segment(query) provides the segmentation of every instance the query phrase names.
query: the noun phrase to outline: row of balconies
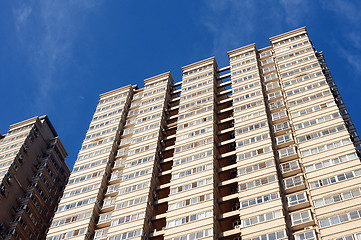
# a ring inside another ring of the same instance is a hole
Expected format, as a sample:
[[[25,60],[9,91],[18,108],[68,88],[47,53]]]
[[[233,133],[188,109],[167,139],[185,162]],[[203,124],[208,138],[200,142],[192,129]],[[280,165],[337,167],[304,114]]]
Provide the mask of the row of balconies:
[[[297,231],[308,228],[312,228],[315,224],[313,216],[310,209],[310,203],[306,191],[307,186],[302,172],[303,171],[299,161],[299,158],[295,144],[294,137],[290,129],[288,133],[284,131],[275,131],[276,142],[278,154],[280,176],[282,176],[282,181],[283,191],[288,204],[286,209],[287,213],[290,217],[290,225],[293,231]],[[278,91],[282,94],[272,99],[269,104],[272,117],[272,121],[273,125],[279,124],[281,122],[290,121],[282,95],[283,94],[283,90],[279,83],[276,87],[271,90],[274,91]],[[282,116],[278,114],[282,112]],[[273,117],[277,115],[277,119]],[[277,111],[276,114],[272,112]]]

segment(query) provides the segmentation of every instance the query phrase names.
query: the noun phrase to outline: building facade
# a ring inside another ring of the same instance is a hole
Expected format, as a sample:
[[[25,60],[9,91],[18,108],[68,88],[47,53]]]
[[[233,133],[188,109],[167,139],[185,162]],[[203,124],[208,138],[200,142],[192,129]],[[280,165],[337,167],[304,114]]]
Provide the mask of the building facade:
[[[328,69],[322,53],[315,51],[304,27],[272,38],[269,47],[259,49],[253,44],[228,52],[230,65],[219,69],[214,57],[183,67],[182,81],[174,83],[170,72],[144,80],[144,88],[130,85],[102,94],[83,143],[73,170],[47,236],[47,240],[70,239],[104,239],[113,240],[128,239],[179,240],[212,239],[272,240],[279,239],[361,239],[361,187],[360,141]]]
[[[56,132],[47,116],[35,117],[19,123],[11,125],[7,134],[0,136],[0,239],[45,239],[50,223],[58,204],[69,176],[70,172],[64,160],[67,154]]]

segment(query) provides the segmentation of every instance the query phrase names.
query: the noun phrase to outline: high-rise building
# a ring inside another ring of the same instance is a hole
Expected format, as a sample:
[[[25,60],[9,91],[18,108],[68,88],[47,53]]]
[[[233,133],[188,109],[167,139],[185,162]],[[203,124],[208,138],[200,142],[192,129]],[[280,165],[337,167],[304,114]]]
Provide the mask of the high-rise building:
[[[67,154],[55,130],[47,116],[36,117],[11,125],[7,134],[3,135],[0,134],[0,239],[45,239],[50,223],[58,204],[69,176],[70,172],[64,160]]]
[[[280,239],[361,239],[361,187],[360,141],[324,60],[323,54],[314,50],[305,27],[271,38],[269,47],[259,49],[253,44],[228,52],[230,65],[219,69],[214,57],[183,67],[183,79],[175,84],[169,72],[145,80],[142,89],[130,85],[102,94],[86,135],[73,170],[47,236],[47,240],[70,239],[122,240],[127,239],[178,240],[211,239],[273,240]]]

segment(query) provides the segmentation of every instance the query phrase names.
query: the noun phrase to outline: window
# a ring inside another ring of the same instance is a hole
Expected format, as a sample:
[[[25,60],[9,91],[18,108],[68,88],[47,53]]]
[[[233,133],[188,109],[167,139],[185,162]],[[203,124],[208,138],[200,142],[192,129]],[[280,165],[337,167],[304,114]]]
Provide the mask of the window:
[[[293,140],[292,135],[290,134],[285,134],[287,135],[283,135],[276,138],[277,143],[278,145],[281,144],[289,142]]]
[[[284,106],[284,102],[283,100],[279,100],[274,102],[269,103],[270,108],[271,110],[276,109],[280,107],[283,107]]]
[[[95,233],[94,239],[97,240],[97,239],[101,239],[107,237],[107,234],[109,230],[108,228],[106,229],[96,230]]]
[[[282,173],[284,173],[292,171],[297,169],[301,169],[300,168],[298,161],[299,160],[296,160],[294,161],[283,163],[281,165],[280,164]]]
[[[324,145],[314,148],[307,150],[301,152],[301,155],[304,157],[316,154],[327,150],[336,148],[351,143],[351,140],[348,138],[339,141]],[[306,165],[306,171],[310,171],[314,170],[313,167],[307,167]]]
[[[83,176],[73,179],[69,180],[68,185],[70,185],[76,183],[92,178],[96,177],[101,176],[103,175],[104,171],[100,171],[98,172],[97,172]]]
[[[279,150],[278,151],[279,157],[282,158],[296,154],[296,152],[295,147],[288,147],[290,148],[286,148]]]
[[[143,219],[145,216],[145,212],[140,212],[142,213],[136,213],[134,214],[121,217],[118,219],[113,220],[111,224],[111,226],[115,226],[126,223],[134,221],[141,219]]]
[[[274,43],[273,44],[274,47],[276,47],[283,44],[290,42],[306,37],[307,35],[306,33],[302,33],[302,34],[294,36],[290,38]],[[301,45],[308,43],[306,42],[308,41],[304,42]],[[299,45],[295,45],[292,47],[296,47]]]
[[[144,196],[142,197],[138,197],[140,198],[133,199],[123,202],[117,204],[115,208],[116,210],[132,206],[143,203],[148,201],[148,197]]]
[[[186,124],[179,125],[177,126],[177,130],[183,129],[189,127],[197,125],[207,121],[211,121],[213,120],[213,116],[209,116],[209,117],[202,118],[194,121],[185,123]]]
[[[273,125],[274,131],[277,132],[287,129],[291,128],[290,127],[290,125],[288,121],[287,122],[283,122],[275,125]]]
[[[239,184],[239,191],[244,191],[248,189],[249,189],[263,185],[274,182],[277,180],[276,174],[272,176],[266,177],[258,179],[245,183]]]
[[[128,232],[122,233],[121,234],[109,237],[108,240],[122,240],[135,237],[140,236],[143,234],[143,230],[141,229],[132,231]]]
[[[104,159],[87,164],[83,165],[82,165],[78,167],[74,167],[73,172],[76,172],[81,170],[90,168],[96,166],[103,164],[108,162],[108,159],[106,158]]]
[[[116,197],[112,197],[114,198],[106,198],[103,203],[103,207],[102,205],[103,208],[114,205],[116,200]]]
[[[92,213],[93,212],[85,212],[87,213],[83,213],[76,215],[75,215],[61,219],[57,220],[52,222],[51,227],[61,226],[62,225],[73,222],[83,220],[81,219],[90,218]]]
[[[270,194],[269,194],[262,196],[254,198],[241,202],[240,207],[243,208],[244,208],[255,205],[270,201],[280,198],[280,196],[278,192]]]
[[[289,206],[292,206],[303,203],[307,201],[307,196],[305,192],[301,192],[303,193],[298,193],[287,197]]]
[[[159,121],[158,123],[154,123],[144,127],[140,128],[134,130],[134,133],[142,132],[147,130],[155,128],[160,126],[160,125]]]
[[[269,64],[274,63],[274,62],[273,58],[267,58],[269,59],[262,60],[261,63],[262,66]],[[264,71],[265,72],[266,72],[265,68]],[[274,70],[273,68],[272,70]]]
[[[361,196],[361,193],[360,188],[359,188],[339,193],[328,196],[320,199],[316,199],[314,202],[315,208],[320,207],[338,202],[343,201]]]
[[[281,76],[285,78],[286,77],[291,76],[298,73],[314,68],[320,66],[319,63],[316,63],[309,65],[296,69],[293,70],[285,73],[282,73]]]
[[[261,135],[254,137],[241,141],[237,143],[237,147],[240,147],[253,143],[266,139],[270,138],[269,137],[269,134],[265,134]]]
[[[236,123],[245,121],[261,116],[266,114],[265,111],[261,111],[251,114],[238,118],[234,120],[235,122]]]
[[[156,102],[160,100],[164,100],[164,98],[163,93],[162,95],[149,99],[140,103],[138,101],[138,105],[142,105],[142,106],[147,104]],[[133,107],[133,102],[132,105],[131,107]]]
[[[114,115],[118,114],[123,112],[123,109],[119,109],[119,110],[114,111],[106,114],[100,115],[93,117],[92,121],[94,121],[108,117]]]
[[[310,55],[310,56],[303,58],[296,60],[298,61],[288,62],[289,63],[279,65],[280,70],[281,69],[287,67],[293,66],[294,65],[299,64],[304,62],[315,58],[315,55]]]
[[[313,100],[326,96],[327,96],[331,94],[330,90],[325,90],[327,91],[317,93],[317,94],[312,95],[308,97],[304,97],[300,99],[293,101],[288,102],[289,106],[294,106],[296,105],[305,103],[310,101]]]
[[[194,174],[200,172],[205,171],[211,169],[213,169],[213,163],[211,164],[209,164],[201,166],[196,168],[192,168],[192,169],[180,172],[181,173],[172,174],[172,179],[175,179],[183,177]]]
[[[288,86],[289,85],[298,83],[304,81],[315,78],[316,77],[323,75],[321,71],[319,72],[307,75],[303,77],[299,78],[289,81],[284,82],[284,86]],[[310,50],[313,48],[309,48]]]
[[[251,50],[253,51],[248,51],[248,52],[237,55],[230,58],[231,61],[233,61],[237,59],[239,59],[250,55],[255,53],[255,51]]]
[[[184,145],[180,147],[175,148],[174,152],[180,152],[191,149],[196,147],[205,145],[211,143],[213,143],[213,137],[207,139],[203,140],[202,140],[188,144]]]
[[[338,112],[336,113],[321,117],[317,119],[312,120],[299,124],[295,125],[295,130],[300,129],[321,123],[334,119],[340,116],[340,115]]]
[[[196,88],[199,88],[206,85],[210,83],[213,83],[213,80],[214,79],[210,80],[194,85],[188,87],[182,88],[182,92],[188,91]]]
[[[272,119],[273,121],[283,118],[287,117],[287,112],[285,111],[282,111],[272,114]]]
[[[119,190],[119,195],[120,195],[130,192],[136,191],[150,186],[150,182],[145,182],[147,183],[142,183],[135,185],[125,188]],[[118,186],[119,188],[119,185]]]
[[[136,119],[136,122],[139,123],[149,120],[161,117],[162,115],[162,113],[159,113],[149,116],[141,118]]]
[[[232,74],[232,76],[238,75],[242,73],[247,72],[258,68],[257,67],[255,64],[255,66],[251,66],[247,68],[242,69],[237,71],[233,71]]]
[[[276,98],[283,96],[282,95],[281,91],[277,91],[277,92],[270,93],[267,95],[269,100]]]
[[[62,206],[58,208],[57,212],[59,212],[73,208],[88,204],[96,202],[96,198],[94,197],[92,198],[91,198],[83,200],[69,204]]]
[[[268,125],[267,121],[262,121],[264,122],[260,122],[246,127],[241,129],[236,130],[236,134],[240,134],[245,133],[249,131],[255,130],[263,127],[268,126]]]
[[[199,68],[188,72],[183,73],[183,76],[185,76],[198,72],[200,72],[206,69],[213,68],[213,64],[210,64],[210,65]],[[196,77],[191,78],[183,80],[183,84],[186,83],[192,82],[192,81],[200,79],[210,75],[212,75],[213,72],[208,72],[210,73],[207,73],[200,75]]]
[[[345,213],[327,218],[326,218],[319,220],[319,223],[321,228],[333,225],[337,225],[337,224],[345,222],[350,221],[361,218],[361,210],[359,209],[357,210],[352,210],[351,212]]]
[[[111,175],[110,181],[111,180],[121,179],[122,177],[122,173],[124,172],[120,171],[114,171]]]
[[[312,182],[309,183],[311,189],[317,188],[322,186],[326,186],[332,184],[342,181],[350,179],[355,177],[356,176],[360,176],[361,174],[361,169],[360,169],[349,172],[340,174],[336,176],[326,178]]]
[[[144,146],[128,152],[128,155],[132,155],[143,152],[148,150],[155,149],[157,146],[157,144],[153,144],[145,146]]]
[[[125,165],[126,168],[137,165],[143,163],[151,161],[152,161],[156,158],[154,156],[150,156],[148,157],[141,158],[139,159],[131,162],[127,162]]]
[[[260,215],[247,219],[243,220],[243,227],[245,227],[253,225],[264,222],[273,220],[274,219],[278,218],[283,217],[283,213],[282,210],[278,210],[276,211],[275,211]]]
[[[178,134],[176,138],[177,141],[182,140],[196,136],[209,132],[213,132],[213,127],[207,127],[209,128],[200,129],[190,133],[183,135],[178,136]]]
[[[269,160],[271,161],[262,162],[258,164],[253,165],[248,167],[242,168],[238,170],[238,175],[242,175],[246,174],[263,169],[265,168],[274,166],[274,162],[273,160]]]
[[[190,240],[197,239],[205,237],[212,236],[213,234],[213,229],[211,228],[209,229],[207,229],[185,235],[184,235],[177,237],[171,238],[171,240]]]
[[[266,76],[264,76],[264,81],[267,82],[277,78],[277,75],[275,74],[270,74]]]
[[[122,179],[124,181],[134,178],[148,174],[152,173],[153,172],[153,168],[150,168],[146,169],[139,171],[129,174],[123,176]],[[114,173],[114,171],[112,174],[112,178]]]
[[[170,194],[174,194],[180,192],[195,188],[206,185],[207,184],[213,183],[213,178],[209,178],[205,179],[195,182],[181,186],[173,188],[170,189]]]
[[[233,99],[234,102],[238,102],[252,97],[258,96],[262,94],[262,91],[256,91],[251,93],[250,93]]]
[[[296,176],[288,178],[283,180],[286,190],[287,189],[295,187],[302,185],[303,185],[303,176],[301,175],[297,176]]]
[[[184,105],[179,106],[179,109],[183,109],[198,105],[201,105],[207,102],[212,101],[213,101],[213,96],[206,98],[205,98],[194,102],[188,103]]]
[[[170,204],[169,205],[168,210],[172,210],[181,208],[187,206],[199,203],[205,201],[207,201],[213,199],[213,194],[205,194],[207,195],[203,195],[195,197],[185,200],[176,203]]]
[[[307,211],[299,212],[300,213],[291,214],[291,216],[292,224],[295,225],[310,221],[312,220],[310,211],[308,209]]]
[[[168,228],[170,227],[182,225],[190,222],[199,220],[211,217],[213,217],[213,210],[210,210],[203,212],[190,215],[191,216],[184,217],[177,219],[169,221],[168,220],[166,225]]]
[[[238,63],[236,64],[231,65],[231,68],[233,68],[243,65],[254,62],[255,60],[256,62],[256,58],[253,58],[246,60]]]
[[[344,155],[339,157],[327,160],[310,165],[306,166],[305,167],[306,172],[309,172],[324,168],[335,165],[345,162],[355,159],[357,159],[357,155],[355,153],[351,153],[351,154]],[[329,143],[328,145],[330,145]]]
[[[144,97],[142,98],[156,94],[160,92],[162,92],[166,90],[166,87],[160,87],[156,89],[155,90],[144,93],[145,94],[139,93],[134,95],[133,100],[133,101],[135,100]]]
[[[252,239],[244,239],[247,240],[275,240],[282,239],[287,237],[285,230],[281,230],[281,231],[274,232],[262,235],[257,237],[253,237]],[[237,239],[232,239],[235,240],[239,240]]]
[[[182,119],[187,118],[193,116],[197,114],[200,114],[208,111],[213,110],[213,106],[211,106],[213,105],[202,108],[199,109],[191,112],[186,112],[188,113],[178,115],[178,119]]]
[[[111,221],[111,217],[112,213],[108,213],[104,214],[100,214],[99,217],[98,223],[110,222]]]
[[[260,54],[260,58],[264,58],[265,57],[273,55],[272,54],[272,52],[270,51],[266,51],[268,52],[264,52]]]
[[[260,82],[257,82],[253,83],[237,88],[232,89],[232,92],[235,93],[239,92],[255,87],[260,85]]]
[[[159,132],[151,134],[135,139],[130,138],[122,139],[121,141],[121,145],[123,145],[127,144],[132,143],[132,144],[141,142],[147,140],[158,137],[159,136]]]
[[[261,100],[257,101],[243,105],[239,107],[236,107],[234,110],[234,112],[243,111],[241,110],[249,109],[254,107],[259,106],[264,104],[264,100]]]
[[[297,233],[293,236],[295,236],[295,240],[317,240],[316,235],[314,230],[310,230],[310,231],[305,232],[297,234]]]
[[[335,239],[332,240],[361,240],[361,233],[356,233],[351,235],[339,237]]]
[[[126,102],[124,101],[120,101],[122,102],[115,103],[111,105],[109,105],[105,107],[97,108],[96,111],[97,112],[103,111],[108,109],[116,107],[120,105],[122,105]]]
[[[110,152],[111,150],[111,148],[107,148],[105,149],[99,150],[95,152],[90,153],[85,155],[80,156],[76,159],[78,160],[76,161],[81,160],[95,156],[105,153]]]
[[[239,161],[253,157],[264,153],[271,152],[272,148],[270,147],[267,147],[263,148],[253,151],[242,154],[237,156],[237,161]]]
[[[124,97],[128,96],[128,92],[120,94],[119,94],[115,96],[109,98],[103,99],[99,101],[99,104],[101,104],[114,100]]]
[[[345,129],[345,125],[341,124],[343,125],[341,125],[331,128],[321,131],[314,133],[299,137],[298,140],[299,144],[300,143],[317,138],[325,136],[341,131]]]
[[[174,166],[185,163],[191,161],[196,160],[209,156],[213,155],[213,150],[205,152],[204,152],[197,154],[184,158],[183,158],[179,160],[174,160],[173,162],[173,166]]]

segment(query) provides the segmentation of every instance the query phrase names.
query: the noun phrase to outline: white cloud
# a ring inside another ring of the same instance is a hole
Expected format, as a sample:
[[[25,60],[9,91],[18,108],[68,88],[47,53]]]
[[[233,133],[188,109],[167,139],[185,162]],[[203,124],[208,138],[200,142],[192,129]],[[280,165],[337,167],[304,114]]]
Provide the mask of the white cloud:
[[[257,1],[247,0],[242,1],[234,0],[227,0],[223,1],[213,0],[207,0],[205,3],[205,10],[202,12],[200,20],[201,22],[211,34],[213,36],[212,40],[213,44],[213,54],[219,56],[224,55],[224,51],[233,50],[228,47],[231,47],[241,46],[241,41],[245,42],[255,40],[250,37],[257,30],[254,23],[250,19],[253,17],[256,10]]]
[[[280,4],[283,9],[285,13],[285,19],[287,24],[292,27],[299,27],[304,25],[304,21],[307,14],[310,10],[311,4],[308,0],[280,0]]]
[[[97,9],[98,1],[87,1],[83,0],[73,1],[53,1],[41,0],[39,1],[27,2],[13,10],[13,14],[15,23],[17,36],[21,47],[27,58],[29,65],[33,71],[33,75],[35,79],[34,83],[39,91],[36,95],[36,101],[34,105],[41,108],[49,107],[51,93],[67,79],[60,81],[57,77],[60,72],[67,68],[72,57],[74,43],[77,39],[79,30],[83,28],[86,22],[85,21],[90,12]]]
[[[338,20],[343,26],[337,33],[337,35],[342,36],[342,41],[333,39],[331,42],[335,48],[341,58],[344,58],[353,69],[357,75],[361,75],[361,38],[360,34],[361,28],[361,16],[359,10],[361,6],[361,2],[357,1],[337,0],[330,0],[328,1],[323,1],[323,8],[335,14]]]
[[[333,12],[337,15],[341,21],[354,23],[359,24],[361,19],[361,16],[359,11],[361,6],[360,2],[359,1],[339,0],[326,0],[328,1],[323,0],[322,3],[323,8]]]
[[[22,5],[24,6],[22,6],[15,10],[13,12],[16,18],[16,27],[18,28],[25,23],[32,11],[32,7]]]

